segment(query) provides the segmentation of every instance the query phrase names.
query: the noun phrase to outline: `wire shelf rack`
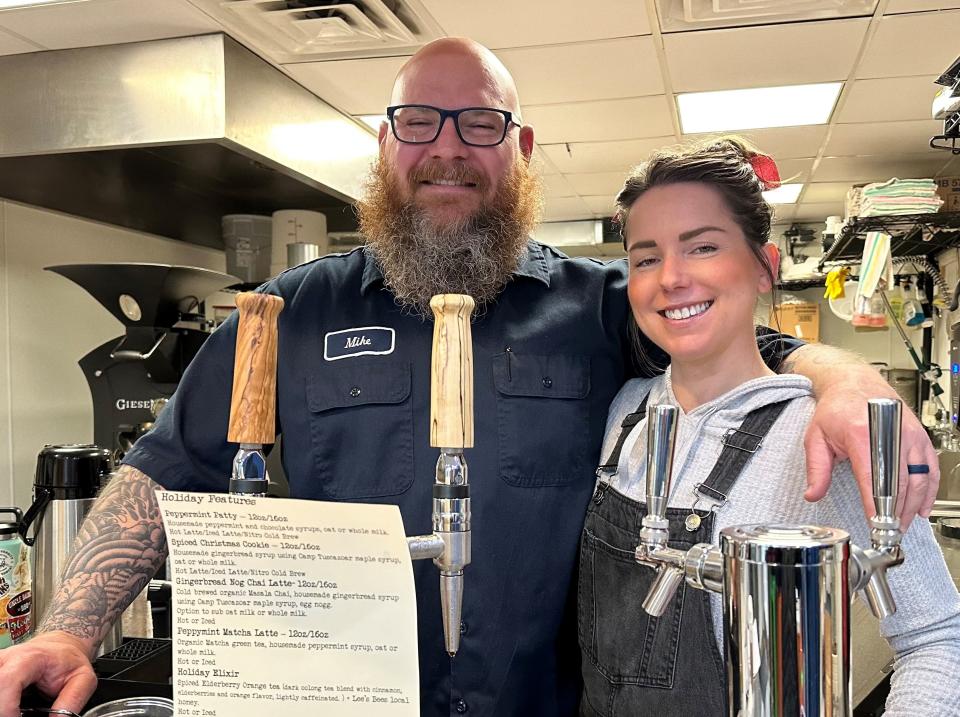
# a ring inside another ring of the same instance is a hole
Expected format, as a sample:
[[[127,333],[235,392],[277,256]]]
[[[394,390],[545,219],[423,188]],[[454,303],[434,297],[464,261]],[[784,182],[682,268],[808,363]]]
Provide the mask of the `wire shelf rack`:
[[[845,264],[857,263],[862,255],[866,233],[873,231],[881,231],[891,235],[891,255],[896,258],[903,257],[930,257],[945,249],[960,247],[960,212],[939,212],[935,213],[851,218],[843,227],[832,245],[824,254],[819,263],[819,269]]]

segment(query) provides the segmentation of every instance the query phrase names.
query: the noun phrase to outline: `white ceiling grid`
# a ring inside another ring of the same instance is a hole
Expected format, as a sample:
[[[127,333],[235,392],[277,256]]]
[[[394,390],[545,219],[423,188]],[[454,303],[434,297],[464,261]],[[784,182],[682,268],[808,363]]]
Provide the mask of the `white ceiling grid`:
[[[88,2],[72,2],[0,11],[0,29],[11,31],[45,49],[59,49],[73,47],[112,44],[217,32],[222,29],[204,13],[185,0],[142,2],[135,0],[92,0]]]
[[[744,133],[779,161],[782,176],[808,182],[797,205],[779,208],[780,221],[815,219],[841,213],[848,184],[904,176],[960,175],[960,161],[929,149],[927,143],[940,124],[929,119],[935,79],[960,53],[960,0],[877,0],[871,16],[662,33],[655,0],[484,0],[419,0],[444,33],[472,37],[492,48],[515,75],[521,95],[524,121],[534,126],[538,147],[536,164],[545,176],[547,220],[567,220],[608,216],[625,172],[655,148],[685,139],[673,127],[673,93],[836,81],[847,83],[828,125],[757,130]],[[91,0],[0,12],[0,54],[171,37],[227,30],[203,8],[205,0]],[[382,114],[396,73],[406,57],[374,57],[280,65],[289,75],[347,115]],[[270,61],[270,53],[248,37],[233,35]]]

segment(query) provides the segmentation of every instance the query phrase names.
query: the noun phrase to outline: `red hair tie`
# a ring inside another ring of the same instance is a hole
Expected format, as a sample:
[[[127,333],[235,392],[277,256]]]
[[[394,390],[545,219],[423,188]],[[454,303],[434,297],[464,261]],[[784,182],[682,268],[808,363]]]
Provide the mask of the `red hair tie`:
[[[748,161],[759,179],[765,191],[778,188],[781,184],[781,181],[778,168],[772,157],[761,154],[756,154],[749,157]]]

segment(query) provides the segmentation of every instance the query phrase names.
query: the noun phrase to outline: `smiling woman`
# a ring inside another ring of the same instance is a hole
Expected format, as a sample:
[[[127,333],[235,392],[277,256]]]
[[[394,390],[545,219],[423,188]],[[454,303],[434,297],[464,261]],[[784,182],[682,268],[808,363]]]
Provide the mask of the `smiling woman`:
[[[653,620],[640,605],[657,573],[635,558],[646,508],[646,405],[669,404],[679,407],[672,493],[667,497],[670,547],[684,551],[699,543],[715,543],[721,528],[762,523],[834,526],[847,531],[856,545],[870,541],[849,462],[836,464],[829,494],[816,505],[802,501],[807,473],[802,438],[815,408],[811,384],[804,376],[772,373],[758,351],[753,315],[759,296],[772,289],[780,257],[769,240],[772,210],[762,196],[766,184],[755,168],[771,164],[739,139],[724,139],[656,152],[629,176],[617,200],[621,232],[629,259],[628,298],[637,327],[670,356],[671,365],[661,377],[628,381],[610,407],[596,493],[587,513],[581,540],[578,616],[584,686],[580,713],[591,717],[662,713],[728,714],[721,596],[688,589]],[[938,692],[930,677],[958,658],[960,602],[927,521],[915,521],[902,539],[907,560],[889,574],[899,611],[881,621],[881,631],[898,654],[898,670],[887,706],[889,714],[956,714],[960,689],[955,689],[942,703],[929,701]],[[739,448],[733,437],[757,439],[753,450]]]
[[[773,272],[779,260],[775,245],[765,242],[758,247],[760,259],[750,247],[750,242],[718,190],[702,182],[682,182],[652,187],[635,201],[626,223],[630,269],[628,291],[635,319],[642,332],[671,355],[675,381],[692,369],[704,378],[709,376],[716,395],[753,377],[773,374],[764,363],[758,351],[754,333],[753,314],[759,295],[771,289]],[[726,368],[722,371],[702,372],[706,361]]]
[[[753,314],[759,295],[772,290],[780,261],[776,246],[768,241],[773,211],[762,195],[769,182],[759,177],[754,167],[772,165],[772,161],[738,138],[729,138],[672,152],[665,150],[657,153],[629,177],[617,198],[618,217],[630,264],[628,292],[637,326],[672,358],[674,381],[691,371],[700,390],[717,395],[749,379],[771,374],[758,352],[753,327]],[[705,371],[704,360],[726,368],[722,371]]]

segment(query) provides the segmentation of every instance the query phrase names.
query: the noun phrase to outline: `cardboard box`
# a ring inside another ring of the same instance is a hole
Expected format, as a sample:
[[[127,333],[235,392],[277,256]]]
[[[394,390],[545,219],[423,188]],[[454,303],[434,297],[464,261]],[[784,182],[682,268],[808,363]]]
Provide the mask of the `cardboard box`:
[[[944,202],[939,211],[944,212],[955,212],[960,211],[960,177],[942,177],[934,180],[937,185],[937,194]]]
[[[819,304],[808,302],[792,302],[775,306],[770,318],[770,326],[784,333],[811,343],[819,342],[819,331],[820,325]]]

